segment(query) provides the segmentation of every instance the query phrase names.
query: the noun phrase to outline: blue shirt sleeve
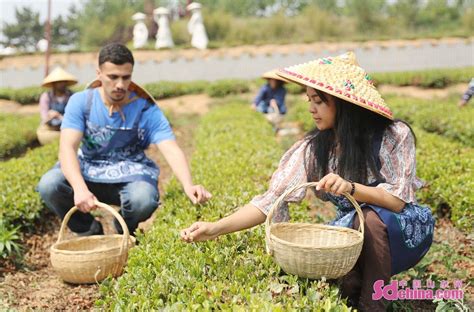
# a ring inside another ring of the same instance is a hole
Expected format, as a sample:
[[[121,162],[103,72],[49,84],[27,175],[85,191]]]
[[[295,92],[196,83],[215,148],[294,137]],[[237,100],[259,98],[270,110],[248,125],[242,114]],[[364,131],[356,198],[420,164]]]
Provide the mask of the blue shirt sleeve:
[[[261,87],[257,95],[254,100],[254,104],[257,105],[262,101],[265,100],[265,95],[267,91],[268,87],[268,84],[265,84],[265,85]]]
[[[175,137],[168,120],[158,106],[154,105],[148,109],[144,112],[147,119],[146,122],[146,126],[145,141],[149,144],[157,144],[165,140],[175,140]]]
[[[65,109],[65,113],[61,125],[61,129],[74,129],[83,132],[85,131],[85,114],[86,96],[87,92],[79,92],[72,95],[69,99]]]

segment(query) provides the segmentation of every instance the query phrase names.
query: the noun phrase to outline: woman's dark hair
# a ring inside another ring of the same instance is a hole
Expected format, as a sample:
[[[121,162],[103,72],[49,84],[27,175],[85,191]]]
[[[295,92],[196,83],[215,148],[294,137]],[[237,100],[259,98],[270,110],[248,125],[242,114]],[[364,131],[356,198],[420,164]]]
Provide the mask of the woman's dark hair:
[[[100,50],[99,55],[99,66],[106,62],[110,62],[114,64],[119,65],[130,63],[134,66],[134,59],[132,54],[130,50],[125,46],[121,44],[117,43],[110,43],[105,46]]]
[[[336,150],[336,144],[339,143],[339,154],[335,172],[345,179],[364,184],[368,184],[368,176],[370,171],[374,175],[377,180],[382,180],[373,151],[374,139],[377,134],[381,135],[394,121],[354,104],[353,104],[334,96],[336,108],[336,115],[334,128],[321,131],[316,129],[308,133],[307,136],[309,143],[307,147],[310,152],[306,154],[309,159],[305,159],[305,163],[308,181],[318,181],[327,174],[329,173],[329,161],[331,152]],[[321,91],[315,89],[319,97],[324,103],[328,103],[327,95]]]

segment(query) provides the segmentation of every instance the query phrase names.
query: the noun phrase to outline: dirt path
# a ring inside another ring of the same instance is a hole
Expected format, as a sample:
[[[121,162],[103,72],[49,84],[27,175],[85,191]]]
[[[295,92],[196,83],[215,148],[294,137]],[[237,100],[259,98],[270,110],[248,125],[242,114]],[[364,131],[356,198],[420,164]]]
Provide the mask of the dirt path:
[[[60,224],[59,219],[46,211],[34,229],[34,233],[25,233],[23,245],[26,251],[22,268],[17,269],[11,265],[0,269],[0,310],[6,309],[33,310],[76,310],[88,310],[93,309],[94,303],[99,297],[98,285],[73,285],[62,282],[51,266],[49,258],[49,250],[56,240]],[[198,122],[197,110],[207,110],[208,102],[201,96],[193,98],[190,96],[189,100],[193,100],[190,110],[186,110],[186,104],[179,104],[179,100],[168,100],[164,106],[169,112],[171,122],[175,124],[174,130],[178,143],[184,151],[189,160],[192,153],[193,145],[192,136]],[[159,182],[160,194],[163,194],[163,186],[167,184],[172,176],[171,170],[162,157],[157,151],[150,151],[150,156],[159,162],[161,171]],[[145,231],[151,226],[156,215],[160,213],[158,209],[152,217],[138,226]],[[103,220],[105,232],[110,234],[112,227],[112,218],[107,215]]]
[[[460,98],[467,88],[467,84],[457,84],[441,89],[427,89],[411,86],[402,86],[404,87],[389,85],[382,85],[377,88],[383,94],[392,94],[428,100],[438,98],[446,98],[454,94],[458,95]]]

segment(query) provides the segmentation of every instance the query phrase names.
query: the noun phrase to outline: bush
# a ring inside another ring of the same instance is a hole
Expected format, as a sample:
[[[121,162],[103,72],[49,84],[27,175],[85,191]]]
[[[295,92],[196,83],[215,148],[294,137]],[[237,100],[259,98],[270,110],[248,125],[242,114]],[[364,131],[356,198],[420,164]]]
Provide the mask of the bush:
[[[474,118],[474,108],[469,106],[462,109],[458,108],[455,100],[424,100],[402,97],[389,96],[384,98],[392,109],[396,117],[403,119],[416,126],[428,132],[433,132],[454,140],[461,142],[467,146],[474,147],[474,124],[472,121]]]
[[[145,84],[144,87],[156,100],[173,97],[189,94],[195,94],[204,92],[208,82],[202,81],[185,82],[181,82],[161,81],[161,82]]]
[[[30,116],[25,116],[4,114],[0,114],[0,160],[25,151],[27,147],[32,145],[36,140],[36,130],[40,122],[40,118],[38,115]]]
[[[418,140],[417,155],[417,171],[420,178],[427,182],[427,186],[420,191],[421,202],[430,205],[434,212],[450,212],[451,220],[460,228],[468,231],[472,230],[472,221],[474,217],[474,178],[474,149],[452,141],[434,134],[427,133],[421,129],[415,128],[415,132]]]
[[[0,236],[14,244],[18,237],[16,233],[25,228],[31,227],[34,221],[39,215],[43,207],[39,194],[34,190],[41,177],[48,169],[50,169],[57,159],[57,144],[53,144],[29,151],[24,157],[10,160],[0,163],[0,188],[2,191],[0,198],[0,219],[3,223],[2,224]],[[18,251],[14,246],[10,251],[3,254],[1,256],[9,256]]]
[[[250,91],[250,84],[248,81],[235,79],[229,79],[225,80],[220,80],[213,82],[209,83],[206,91],[210,97],[224,97],[228,95],[244,93]]]
[[[376,85],[383,84],[388,84],[402,86],[417,86],[425,88],[444,88],[452,84],[459,83],[468,83],[470,78],[474,76],[474,67],[467,67],[465,68],[443,69],[437,69],[417,71],[401,72],[377,73],[373,73],[372,77]]]
[[[264,191],[271,172],[276,168],[278,159],[282,152],[275,140],[272,130],[263,117],[250,111],[245,103],[241,105],[230,104],[216,108],[203,118],[196,135],[196,149],[192,163],[195,182],[204,184],[215,196],[208,204],[198,207],[192,206],[176,181],[167,186],[163,206],[151,231],[140,239],[140,245],[131,250],[125,274],[116,280],[103,283],[101,287],[102,298],[97,304],[108,310],[151,309],[180,310],[318,310],[345,311],[349,310],[339,298],[337,288],[322,281],[311,281],[284,274],[265,251],[263,226],[219,238],[218,242],[213,241],[196,244],[187,244],[180,241],[178,230],[201,218],[214,220],[230,213],[237,207],[246,203],[255,195]]]

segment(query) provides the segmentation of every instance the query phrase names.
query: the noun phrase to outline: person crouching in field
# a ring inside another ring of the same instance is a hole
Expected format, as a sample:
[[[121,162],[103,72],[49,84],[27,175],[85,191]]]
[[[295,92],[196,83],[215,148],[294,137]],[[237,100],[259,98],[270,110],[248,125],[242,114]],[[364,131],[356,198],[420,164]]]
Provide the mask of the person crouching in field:
[[[330,224],[358,229],[359,223],[354,207],[342,194],[349,193],[361,204],[365,221],[364,241],[361,253],[354,268],[340,280],[342,296],[349,298],[349,303],[363,311],[385,311],[385,303],[380,300],[372,300],[374,281],[383,280],[387,285],[391,276],[414,266],[428,251],[433,240],[434,221],[430,208],[418,205],[415,192],[423,185],[416,175],[415,136],[410,126],[400,120],[396,120],[364,70],[358,66],[354,54],[350,52],[340,56],[324,58],[287,68],[279,72],[284,78],[305,86],[309,105],[309,111],[317,127],[295,144],[283,155],[278,168],[272,177],[268,191],[258,196],[236,212],[216,222],[197,222],[181,231],[181,238],[187,242],[201,241],[215,238],[221,235],[249,228],[263,223],[273,204],[286,190],[306,182],[318,181],[314,191],[319,198],[331,201],[337,207],[337,216]],[[289,220],[287,203],[275,215],[275,222]],[[302,190],[287,197],[288,202],[299,202],[304,198],[306,191]]]
[[[80,210],[71,217],[68,227],[79,235],[103,234],[103,226],[90,213],[96,206],[97,201],[120,206],[120,212],[128,228],[129,232],[133,234],[139,223],[149,218],[159,205],[158,178],[160,172],[158,166],[143,153],[149,146],[156,146],[161,152],[182,185],[185,193],[195,205],[206,201],[212,196],[202,185],[194,185],[185,155],[177,143],[169,122],[152,97],[143,89],[132,82],[134,59],[129,49],[123,45],[112,43],[102,48],[99,53],[97,79],[84,91],[74,94],[70,99],[62,122],[59,152],[59,163],[41,177],[38,187],[41,196],[48,207],[61,218],[75,205]],[[115,220],[116,231],[123,233],[120,224]]]
[[[41,94],[39,104],[41,120],[41,123],[37,131],[37,135],[40,142],[43,145],[59,138],[59,132],[66,106],[69,99],[73,93],[68,87],[77,83],[77,79],[71,74],[60,67],[56,67],[43,81],[42,87],[50,88],[50,90]]]
[[[286,89],[283,85],[289,81],[277,75],[277,70],[272,70],[263,74],[262,77],[266,79],[268,82],[261,87],[251,106],[253,110],[255,110],[266,115],[266,117],[271,123],[275,124],[279,122],[282,116],[286,114],[287,108],[285,103]]]

